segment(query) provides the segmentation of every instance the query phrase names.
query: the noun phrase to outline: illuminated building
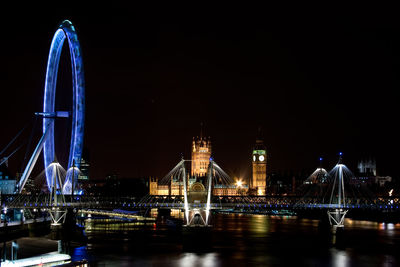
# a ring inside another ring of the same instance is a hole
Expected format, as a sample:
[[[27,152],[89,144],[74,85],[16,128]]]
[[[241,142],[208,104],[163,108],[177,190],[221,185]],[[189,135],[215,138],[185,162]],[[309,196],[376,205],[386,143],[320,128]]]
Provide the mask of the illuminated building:
[[[173,178],[171,180],[168,184],[160,184],[158,183],[158,179],[154,177],[150,177],[149,188],[149,194],[152,195],[183,195],[183,185],[182,181],[178,181]]]
[[[159,195],[158,188],[159,187],[158,184],[158,179],[154,177],[150,177],[149,180],[149,194],[152,195]]]
[[[11,175],[7,167],[8,167],[8,163],[6,159],[1,166],[0,164],[0,193],[3,194],[13,194],[15,190],[16,182],[15,178],[11,176]],[[1,163],[1,159],[0,161]]]
[[[78,176],[78,180],[89,180],[89,171],[90,165],[88,161],[83,158],[81,158],[80,167],[80,171]]]
[[[241,185],[239,186],[235,184],[233,185],[226,185],[216,184],[213,188],[213,195],[216,196],[232,196],[243,195],[247,194],[248,188],[248,186],[246,185]]]
[[[377,184],[381,187],[385,186],[386,183],[388,183],[392,182],[392,177],[390,176],[381,176],[377,175],[377,170],[376,161],[373,157],[368,159],[359,161],[357,165],[358,169],[358,176],[354,176],[350,182],[353,184],[373,184],[373,183]]]
[[[206,176],[211,155],[211,142],[209,137],[208,140],[205,136],[204,139],[201,135],[200,138],[198,136],[196,139],[194,137],[192,142],[191,167],[191,176],[201,177]]]
[[[188,173],[186,178],[188,183],[189,194],[196,194],[201,191],[200,188],[204,188],[204,183],[206,179],[204,179],[207,175],[209,165],[211,156],[211,144],[210,137],[206,138],[201,135],[199,137],[193,138],[192,145],[190,177]],[[168,184],[160,184],[157,178],[151,177],[149,181],[149,195],[183,195],[184,191],[183,182],[175,179],[176,178],[172,176]],[[229,185],[223,184],[214,184],[212,190],[212,195],[216,196],[237,195],[241,195],[246,194],[248,190],[248,186],[243,184],[241,179],[239,183]],[[265,181],[264,183],[264,189],[265,187]]]
[[[250,181],[250,189],[256,192],[257,195],[266,195],[266,175],[267,159],[266,148],[262,140],[257,139],[252,154],[252,177]]]
[[[376,167],[376,163],[375,159],[371,159],[371,158],[367,160],[362,160],[358,162],[358,172],[361,174],[375,176],[377,176]]]

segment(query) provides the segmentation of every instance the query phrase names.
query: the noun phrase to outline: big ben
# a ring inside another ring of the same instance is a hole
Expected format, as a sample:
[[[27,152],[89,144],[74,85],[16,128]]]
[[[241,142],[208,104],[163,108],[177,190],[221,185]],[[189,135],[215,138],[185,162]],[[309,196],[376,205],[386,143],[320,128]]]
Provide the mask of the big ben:
[[[252,177],[250,185],[251,189],[255,190],[257,193],[257,195],[265,195],[266,193],[266,177],[267,157],[266,148],[262,140],[257,139],[254,147],[252,153]]]

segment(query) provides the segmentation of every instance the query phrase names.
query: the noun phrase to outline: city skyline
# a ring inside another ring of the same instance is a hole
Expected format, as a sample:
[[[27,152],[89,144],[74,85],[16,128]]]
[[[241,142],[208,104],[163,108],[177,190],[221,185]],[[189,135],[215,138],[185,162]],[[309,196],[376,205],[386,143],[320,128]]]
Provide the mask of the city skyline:
[[[399,86],[398,75],[399,47],[398,27],[389,16],[377,15],[372,22],[364,20],[366,15],[328,10],[322,14],[279,11],[275,14],[245,13],[240,18],[230,14],[211,13],[205,20],[200,11],[172,16],[159,12],[138,9],[128,14],[113,14],[111,8],[106,21],[101,14],[83,14],[67,11],[40,16],[33,15],[9,17],[5,31],[6,41],[1,44],[3,51],[7,51],[1,71],[2,75],[2,101],[3,126],[0,132],[0,148],[4,147],[36,112],[42,109],[42,94],[49,46],[55,25],[68,18],[77,26],[84,61],[87,98],[86,130],[84,144],[89,149],[92,178],[102,178],[108,173],[115,172],[124,177],[147,176],[163,176],[179,161],[182,154],[189,159],[192,138],[200,134],[200,123],[204,123],[204,134],[211,137],[214,158],[227,171],[238,176],[250,175],[251,171],[251,150],[257,136],[257,131],[261,126],[269,160],[268,171],[316,169],[319,157],[325,158],[325,168],[330,169],[337,160],[339,151],[344,152],[344,162],[354,169],[358,161],[373,156],[377,161],[378,173],[395,176],[395,148],[397,143],[396,116],[396,91]],[[59,91],[65,99],[69,96],[70,78],[70,66],[67,53],[63,52],[59,74]],[[24,151],[9,160],[14,169],[19,169]],[[18,29],[35,20],[35,30],[19,34]],[[67,101],[60,106],[69,106]]]
[[[400,266],[400,178],[397,168],[400,130],[398,126],[400,74],[400,22],[397,9],[375,3],[370,7],[366,4],[284,3],[221,3],[128,2],[80,3],[67,2],[2,4],[1,26],[0,103],[0,265],[137,266],[309,266]]]

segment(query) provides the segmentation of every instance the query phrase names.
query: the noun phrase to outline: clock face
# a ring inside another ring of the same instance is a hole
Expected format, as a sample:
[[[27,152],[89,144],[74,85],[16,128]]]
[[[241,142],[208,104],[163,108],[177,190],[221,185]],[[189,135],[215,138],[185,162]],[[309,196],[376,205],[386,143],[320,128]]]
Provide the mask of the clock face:
[[[256,157],[257,156],[253,155],[253,161],[256,161]]]
[[[264,161],[264,159],[265,159],[263,155],[260,155],[259,157],[259,161]]]

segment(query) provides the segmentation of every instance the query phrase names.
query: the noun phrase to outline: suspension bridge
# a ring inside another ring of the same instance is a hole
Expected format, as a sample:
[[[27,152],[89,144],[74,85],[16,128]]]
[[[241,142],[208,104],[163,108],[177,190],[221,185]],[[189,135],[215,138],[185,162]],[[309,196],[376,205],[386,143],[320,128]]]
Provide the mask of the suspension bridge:
[[[82,54],[75,29],[70,21],[63,21],[53,36],[48,59],[44,92],[43,110],[34,114],[42,120],[42,133],[24,169],[15,189],[16,194],[3,197],[2,201],[3,211],[10,209],[25,209],[31,212],[45,212],[51,217],[52,225],[62,225],[65,221],[67,210],[72,209],[81,213],[126,218],[136,218],[127,211],[153,208],[160,209],[181,209],[184,214],[184,225],[188,227],[210,227],[212,223],[212,211],[233,211],[237,212],[271,210],[292,210],[319,209],[325,211],[333,227],[343,227],[344,218],[349,211],[353,209],[399,211],[400,201],[395,197],[376,197],[365,188],[352,186],[347,182],[353,175],[343,163],[342,154],[334,168],[329,173],[320,166],[300,188],[296,196],[213,196],[213,188],[218,185],[230,185],[234,182],[211,157],[206,176],[193,182],[189,180],[185,164],[189,161],[182,159],[160,182],[166,184],[172,179],[179,181],[183,187],[183,194],[175,196],[159,196],[149,195],[140,200],[130,197],[87,196],[78,194],[77,180],[82,155],[85,111],[85,87]],[[67,40],[71,57],[72,73],[72,105],[69,111],[56,110],[56,88],[58,67],[63,44]],[[55,125],[62,119],[69,119],[71,123],[68,160],[65,170],[58,161],[55,140]],[[26,185],[42,153],[44,161],[45,190],[39,193],[30,192]],[[0,165],[10,158],[20,149],[21,145],[7,154],[7,152],[20,134],[19,132],[0,153],[1,158]]]

